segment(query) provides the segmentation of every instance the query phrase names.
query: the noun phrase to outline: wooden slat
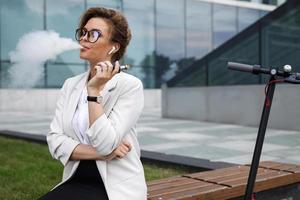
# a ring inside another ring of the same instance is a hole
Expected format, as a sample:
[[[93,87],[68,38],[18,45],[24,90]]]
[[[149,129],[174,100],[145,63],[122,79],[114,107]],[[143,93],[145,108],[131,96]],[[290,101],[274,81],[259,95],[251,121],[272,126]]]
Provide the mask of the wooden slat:
[[[205,199],[206,200],[222,200],[244,196],[250,168],[249,166],[236,166],[234,167],[220,169],[212,171],[189,174],[182,175],[181,177],[174,177],[151,182],[147,183],[148,187],[148,200],[199,200]],[[254,191],[257,192],[263,191],[300,182],[300,165],[287,164],[275,162],[261,162],[258,171]]]
[[[197,181],[196,179],[194,183],[192,183],[186,184],[174,186],[172,186],[165,188],[154,190],[151,192],[151,196],[153,197],[163,194],[167,194],[177,192],[181,192],[193,189],[193,188],[197,188],[206,187],[207,185],[211,185],[210,183],[202,181]]]
[[[272,179],[272,177],[283,176],[289,174],[285,172],[281,173],[277,172],[279,171],[268,170],[267,172],[263,173],[258,173],[256,178],[256,182],[269,179]],[[243,177],[238,179],[225,181],[221,182],[221,184],[224,184],[229,186],[233,188],[241,185],[245,185],[247,184],[248,176],[247,177]]]
[[[166,178],[164,179],[156,180],[149,182],[147,182],[147,185],[148,187],[154,185],[165,183],[177,181],[179,181],[185,178],[181,177],[182,176],[176,176],[174,177]]]
[[[288,164],[275,162],[265,161],[266,162],[261,162],[259,166],[259,167],[264,168],[272,169],[277,170],[285,171],[286,170],[292,170],[292,169],[300,167],[299,165],[292,164]]]
[[[243,171],[249,171],[249,167],[245,166],[236,166],[232,167],[226,168],[214,170],[212,171],[204,172],[189,174],[183,175],[186,177],[195,178],[203,180],[208,180],[214,178],[222,177],[227,174],[235,173]]]
[[[284,171],[292,173],[300,173],[300,168],[298,165],[298,167],[287,169],[289,170],[284,170]]]
[[[204,186],[195,186],[189,189],[184,190],[180,189],[176,191],[167,193],[164,193],[160,195],[153,196],[149,196],[148,199],[151,200],[171,200],[182,199],[198,199],[198,200],[203,199],[205,198],[203,198],[206,193],[210,193],[215,191],[224,189],[226,187],[213,184],[208,184]]]
[[[153,193],[160,190],[165,190],[171,188],[186,186],[195,184],[199,182],[200,181],[198,181],[194,179],[190,179],[186,178],[186,180],[184,180],[173,182],[169,183],[171,182],[163,183],[158,185],[154,185],[150,187],[148,187],[148,192],[152,192],[153,190]]]

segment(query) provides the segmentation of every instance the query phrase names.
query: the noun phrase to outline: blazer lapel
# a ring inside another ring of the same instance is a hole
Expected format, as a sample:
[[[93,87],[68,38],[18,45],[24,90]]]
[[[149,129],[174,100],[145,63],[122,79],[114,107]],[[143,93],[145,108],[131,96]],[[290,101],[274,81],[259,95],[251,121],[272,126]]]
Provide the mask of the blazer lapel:
[[[117,76],[116,74],[111,80],[107,82],[103,90],[101,91],[99,95],[101,95],[103,98],[102,105],[104,106],[104,110],[108,109],[107,108],[107,102],[110,96],[112,91],[114,90],[117,85],[118,81]]]
[[[79,100],[80,97],[84,87],[85,87],[90,73],[90,70],[88,70],[82,77],[80,80],[76,82],[72,92],[71,92],[70,96],[68,100],[69,101],[68,112],[67,114],[69,123],[71,127],[69,127],[77,138],[77,135],[74,130],[72,126],[72,120],[76,110]],[[105,113],[109,112],[108,111],[108,105],[107,107],[108,100],[112,91],[114,90],[117,85],[118,79],[118,74],[112,78],[112,79],[107,82],[103,90],[99,93],[103,98],[102,104],[104,108]]]

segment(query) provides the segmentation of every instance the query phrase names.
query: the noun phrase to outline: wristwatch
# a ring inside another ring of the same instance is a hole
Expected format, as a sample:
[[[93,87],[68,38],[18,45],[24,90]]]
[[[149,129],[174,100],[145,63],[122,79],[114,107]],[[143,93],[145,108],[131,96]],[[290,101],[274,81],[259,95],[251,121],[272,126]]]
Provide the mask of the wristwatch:
[[[104,98],[100,95],[101,96],[87,96],[87,101],[90,101],[95,102],[99,104],[101,104],[103,99]]]

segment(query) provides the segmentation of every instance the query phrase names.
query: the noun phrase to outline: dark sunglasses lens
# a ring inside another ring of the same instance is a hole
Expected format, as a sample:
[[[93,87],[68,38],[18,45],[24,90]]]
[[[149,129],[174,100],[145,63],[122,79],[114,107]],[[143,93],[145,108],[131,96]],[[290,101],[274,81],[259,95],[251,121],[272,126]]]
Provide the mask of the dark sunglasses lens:
[[[91,30],[93,31],[89,31],[88,40],[88,41],[92,42],[96,42],[100,36],[100,33],[97,31]]]

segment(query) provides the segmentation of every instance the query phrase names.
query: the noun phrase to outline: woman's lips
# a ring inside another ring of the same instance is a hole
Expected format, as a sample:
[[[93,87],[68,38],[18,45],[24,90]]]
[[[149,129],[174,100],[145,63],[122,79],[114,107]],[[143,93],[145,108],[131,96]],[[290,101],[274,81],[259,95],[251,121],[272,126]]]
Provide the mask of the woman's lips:
[[[90,48],[86,46],[83,45],[82,44],[80,49],[83,50],[89,50]]]

